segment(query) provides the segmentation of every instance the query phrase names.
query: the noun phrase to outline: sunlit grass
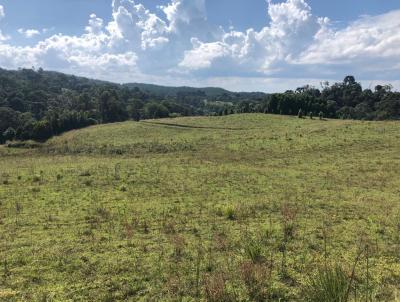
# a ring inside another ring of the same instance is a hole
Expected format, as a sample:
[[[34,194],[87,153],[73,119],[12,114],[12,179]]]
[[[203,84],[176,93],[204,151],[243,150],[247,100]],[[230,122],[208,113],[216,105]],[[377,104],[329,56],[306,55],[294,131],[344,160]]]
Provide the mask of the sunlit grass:
[[[366,301],[368,296],[374,301],[393,301],[400,290],[400,124],[396,122],[358,122],[334,120],[323,121],[256,114],[209,118],[184,118],[135,123],[131,122],[93,127],[68,133],[52,139],[39,149],[32,150],[1,148],[0,201],[0,300],[11,301],[152,301],[192,301],[207,300],[243,301],[266,300],[297,301],[306,298],[311,278],[325,269],[327,263],[338,263],[344,272],[351,272],[353,263],[361,248],[369,247],[368,257],[364,254],[356,266],[350,301]]]

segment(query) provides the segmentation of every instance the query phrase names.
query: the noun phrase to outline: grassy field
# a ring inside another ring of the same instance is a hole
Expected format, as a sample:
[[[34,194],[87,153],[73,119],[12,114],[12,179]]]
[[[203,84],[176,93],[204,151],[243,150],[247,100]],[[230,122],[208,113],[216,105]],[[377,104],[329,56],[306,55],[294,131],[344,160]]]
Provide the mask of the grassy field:
[[[0,301],[318,301],[346,301],[321,299],[321,292],[339,292],[345,288],[347,301],[400,301],[400,122],[363,122],[332,120],[325,121],[256,114],[222,117],[168,119],[97,126],[70,132],[52,139],[37,149],[20,149],[0,148]]]

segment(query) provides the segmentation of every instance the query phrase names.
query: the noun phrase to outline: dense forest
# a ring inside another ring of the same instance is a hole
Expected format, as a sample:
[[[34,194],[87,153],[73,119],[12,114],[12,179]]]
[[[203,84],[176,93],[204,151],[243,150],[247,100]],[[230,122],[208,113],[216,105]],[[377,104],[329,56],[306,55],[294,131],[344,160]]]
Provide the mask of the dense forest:
[[[15,71],[0,69],[0,143],[13,140],[26,140],[31,139],[42,141],[63,132],[96,124],[118,122],[122,121],[184,116],[217,115],[258,112],[289,115],[312,116],[317,115],[332,118],[375,120],[400,119],[400,93],[393,91],[390,85],[378,85],[373,89],[363,89],[353,76],[347,76],[342,82],[331,85],[326,82],[321,84],[321,88],[306,86],[282,93],[271,94],[257,93],[236,93],[217,88],[168,87],[144,84],[126,84],[122,85],[37,69],[22,69]]]

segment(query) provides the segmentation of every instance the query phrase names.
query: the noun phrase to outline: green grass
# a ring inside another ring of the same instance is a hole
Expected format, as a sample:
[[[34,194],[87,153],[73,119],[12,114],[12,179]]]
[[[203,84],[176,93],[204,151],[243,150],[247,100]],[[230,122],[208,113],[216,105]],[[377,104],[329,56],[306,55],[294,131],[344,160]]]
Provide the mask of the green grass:
[[[38,149],[11,149],[0,146],[0,301],[272,301],[306,301],[312,279],[327,267],[339,266],[350,280],[354,262],[360,251],[365,251],[356,265],[349,301],[396,301],[400,296],[400,122],[363,122],[332,120],[325,121],[256,114],[223,117],[170,119],[96,126],[55,137]]]

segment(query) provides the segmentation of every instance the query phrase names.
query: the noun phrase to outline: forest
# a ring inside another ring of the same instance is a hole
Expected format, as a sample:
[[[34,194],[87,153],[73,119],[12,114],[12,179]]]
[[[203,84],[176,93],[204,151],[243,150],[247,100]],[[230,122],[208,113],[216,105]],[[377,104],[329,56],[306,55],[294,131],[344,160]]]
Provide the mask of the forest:
[[[372,89],[363,89],[353,76],[346,76],[342,82],[335,83],[321,82],[320,88],[308,85],[281,93],[267,94],[259,92],[249,93],[239,93],[217,88],[166,87],[154,85],[138,84],[119,84],[89,79],[45,70],[41,69],[20,69],[16,71],[0,69],[0,143],[15,140],[29,140],[44,141],[53,136],[67,131],[86,127],[91,125],[135,120],[164,118],[169,117],[226,115],[238,113],[263,113],[332,118],[366,120],[391,120],[400,118],[400,92],[394,91],[390,85],[378,85]]]

